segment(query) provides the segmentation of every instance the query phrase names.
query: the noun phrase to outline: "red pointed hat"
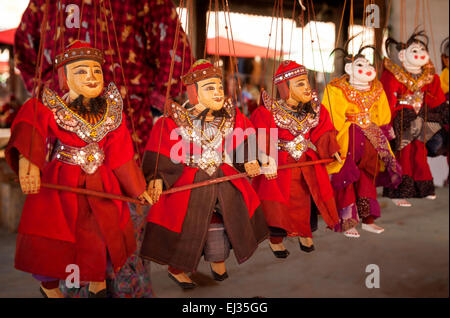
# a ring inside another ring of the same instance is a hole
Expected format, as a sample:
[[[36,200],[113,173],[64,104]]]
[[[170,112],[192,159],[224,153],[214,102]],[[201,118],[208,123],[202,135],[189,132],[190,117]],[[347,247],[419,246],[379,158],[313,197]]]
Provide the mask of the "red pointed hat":
[[[66,64],[76,60],[83,59],[89,59],[94,60],[102,64],[104,63],[104,55],[102,51],[91,46],[89,43],[76,40],[67,46],[65,50],[61,53],[57,55],[54,62],[57,69],[58,68]]]
[[[217,77],[222,78],[222,71],[220,68],[216,67],[209,61],[204,59],[200,59],[193,64],[190,69],[188,73],[182,76],[182,80],[185,85],[190,85],[194,84],[199,81],[209,78],[213,77]]]
[[[307,74],[307,69],[302,65],[290,60],[286,60],[281,63],[274,77],[274,84],[278,85],[296,77]]]

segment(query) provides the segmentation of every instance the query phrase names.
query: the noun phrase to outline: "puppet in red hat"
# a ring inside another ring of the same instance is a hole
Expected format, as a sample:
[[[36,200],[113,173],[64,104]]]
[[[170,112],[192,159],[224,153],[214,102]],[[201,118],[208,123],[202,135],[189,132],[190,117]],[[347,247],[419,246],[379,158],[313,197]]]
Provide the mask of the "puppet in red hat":
[[[149,182],[149,192],[157,203],[153,205],[149,213],[146,233],[140,254],[145,258],[169,265],[169,275],[182,289],[195,288],[195,284],[186,273],[195,271],[202,255],[210,263],[212,274],[215,280],[222,281],[228,277],[225,262],[232,247],[239,264],[246,261],[252,254],[260,242],[266,238],[268,231],[258,197],[248,180],[243,178],[210,185],[191,190],[160,196],[163,189],[211,180],[245,171],[252,178],[260,173],[260,167],[249,145],[255,142],[255,131],[246,117],[225,97],[222,82],[222,71],[206,60],[198,60],[182,79],[187,88],[189,100],[182,106],[174,102],[169,102],[169,116],[158,120],[153,129],[146,149],[143,164],[144,174]]]
[[[103,297],[106,292],[106,275],[108,267],[113,272],[117,272],[136,248],[133,226],[128,207],[125,202],[108,200],[40,187],[41,182],[116,194],[124,193],[130,196],[151,199],[146,193],[146,184],[141,171],[133,160],[134,151],[130,135],[125,125],[121,96],[113,82],[104,90],[102,65],[104,53],[78,40],[55,58],[55,65],[58,69],[61,87],[67,90],[66,98],[62,98],[49,88],[44,89],[41,102],[35,99],[28,100],[22,107],[12,125],[12,135],[6,150],[6,159],[14,171],[18,173],[22,190],[27,195],[18,231],[15,264],[16,269],[32,273],[41,283],[41,291],[44,297],[63,297],[58,282],[65,281],[71,273],[67,268],[72,268],[74,281],[90,282],[89,290],[91,297]]]
[[[278,100],[271,98],[267,92],[263,91],[262,96],[263,105],[259,106],[252,115],[251,120],[257,130],[258,134],[266,134],[265,140],[276,142],[278,151],[278,165],[298,162],[311,161],[335,157],[340,160],[338,152],[339,148],[336,139],[336,132],[327,111],[319,102],[316,94],[311,88],[305,67],[293,61],[284,61],[279,67],[274,78],[274,83],[277,87],[280,96]],[[298,237],[301,250],[308,252],[313,251],[312,231],[317,225],[317,212],[321,214],[324,220],[330,228],[334,227],[339,220],[333,193],[326,170],[325,165],[312,165],[298,168],[279,170],[277,179],[271,179],[261,176],[254,179],[253,184],[260,198],[265,216],[270,229],[270,246],[275,256],[279,258],[285,258],[290,254],[283,244],[283,238],[287,236]],[[272,158],[262,166],[269,166],[275,165],[273,155],[268,154]],[[279,135],[275,138],[270,135],[270,129],[277,129]]]

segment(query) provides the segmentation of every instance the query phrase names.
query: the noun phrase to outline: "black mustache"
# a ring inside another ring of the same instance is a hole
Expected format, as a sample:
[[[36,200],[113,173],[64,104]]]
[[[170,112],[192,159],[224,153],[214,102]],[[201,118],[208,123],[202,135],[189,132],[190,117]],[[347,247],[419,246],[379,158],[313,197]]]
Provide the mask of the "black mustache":
[[[314,119],[317,115],[312,106],[312,102],[310,101],[306,103],[302,103],[300,102],[297,106],[295,110],[298,116],[304,116],[302,115],[312,114]]]
[[[220,117],[231,118],[231,115],[223,108],[219,109],[221,110],[215,110],[211,112],[212,116],[216,117]],[[196,118],[201,120],[202,125],[202,127],[206,119],[206,117],[211,110],[210,108],[206,108],[206,109],[202,111],[199,115],[196,116]]]
[[[69,104],[69,107],[73,110],[77,112],[78,114],[83,115],[90,113],[94,115],[97,115],[103,112],[106,108],[106,100],[103,96],[99,96],[94,98],[89,99],[89,108],[82,104],[85,97],[83,95],[79,95],[76,99]]]

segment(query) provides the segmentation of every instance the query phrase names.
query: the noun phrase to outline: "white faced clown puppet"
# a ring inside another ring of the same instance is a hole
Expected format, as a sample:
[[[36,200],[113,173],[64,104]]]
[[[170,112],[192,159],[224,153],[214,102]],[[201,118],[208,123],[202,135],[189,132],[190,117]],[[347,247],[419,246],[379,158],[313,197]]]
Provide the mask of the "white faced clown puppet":
[[[381,80],[389,102],[392,114],[392,123],[396,137],[392,142],[394,151],[403,171],[402,182],[396,189],[390,188],[385,188],[383,194],[392,199],[396,205],[407,207],[412,205],[406,198],[426,198],[432,200],[436,198],[432,175],[427,160],[427,150],[425,145],[426,141],[431,139],[442,127],[448,120],[444,114],[445,110],[445,97],[441,87],[440,80],[430,59],[428,51],[428,38],[422,30],[411,35],[405,44],[390,38],[386,41],[386,49],[389,56],[391,52],[390,47],[394,45],[398,52],[397,55],[401,65],[396,64],[387,57],[384,61],[384,69]]]
[[[340,223],[336,230],[342,231],[346,237],[357,238],[361,236],[355,227],[362,221],[362,229],[377,234],[381,233],[385,230],[373,222],[380,217],[380,208],[377,198],[376,185],[395,186],[400,182],[401,170],[389,145],[389,140],[393,138],[393,131],[391,125],[391,111],[382,85],[377,79],[377,71],[362,52],[368,49],[376,50],[371,46],[362,47],[355,56],[348,53],[347,46],[350,39],[343,48],[339,48],[334,51],[343,53],[344,68],[346,74],[330,82],[327,87],[322,102],[332,115],[335,127],[338,131],[338,142],[342,153],[346,157],[342,163],[336,162],[331,163],[326,167],[331,178],[339,213]]]

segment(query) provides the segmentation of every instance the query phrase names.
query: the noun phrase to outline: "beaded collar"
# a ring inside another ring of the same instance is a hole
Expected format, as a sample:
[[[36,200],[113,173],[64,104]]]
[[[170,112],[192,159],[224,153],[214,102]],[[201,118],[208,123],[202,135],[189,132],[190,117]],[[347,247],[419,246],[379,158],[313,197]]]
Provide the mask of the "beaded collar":
[[[401,83],[406,86],[409,91],[414,92],[421,89],[424,86],[433,82],[435,73],[435,68],[431,62],[422,67],[423,71],[421,75],[417,78],[415,78],[408,72],[402,67],[394,63],[390,59],[386,58],[384,60],[384,66],[388,71],[392,73],[395,78]]]
[[[372,106],[379,98],[383,91],[383,87],[380,81],[376,79],[373,81],[371,87],[369,91],[361,91],[356,89],[350,85],[348,80],[350,78],[347,74],[339,78],[332,80],[329,84],[338,88],[342,90],[347,100],[351,103],[356,104],[360,108],[361,112],[368,112]]]
[[[122,98],[117,88],[114,83],[110,83],[104,94],[107,104],[106,110],[101,120],[94,125],[85,120],[82,116],[71,110],[59,96],[53,91],[48,88],[45,88],[43,94],[43,103],[53,112],[55,120],[62,129],[75,133],[80,138],[87,143],[98,142],[104,138],[108,133],[118,128],[122,122],[123,102]]]
[[[213,129],[215,133],[213,135],[206,131],[202,131],[201,127],[192,120],[192,117],[184,107],[174,102],[169,105],[169,114],[179,128],[179,132],[184,141],[191,142],[202,148],[202,153],[199,155],[188,154],[185,163],[192,167],[201,169],[211,176],[213,175],[223,162],[222,150],[218,148],[222,145],[224,139],[233,132],[235,122],[236,110],[229,98],[224,103],[224,109],[231,115],[230,118],[223,118],[219,121],[214,121],[209,124],[209,128]]]
[[[287,106],[285,101],[279,100],[278,102],[274,101],[266,91],[263,91],[262,96],[265,108],[271,112],[277,127],[288,130],[292,135],[296,136],[300,135],[304,135],[311,129],[317,126],[319,122],[320,112],[321,105],[318,99],[317,94],[314,90],[313,94],[312,105],[313,109],[316,113],[315,117],[309,113],[305,115],[298,117],[292,115],[285,109]]]

